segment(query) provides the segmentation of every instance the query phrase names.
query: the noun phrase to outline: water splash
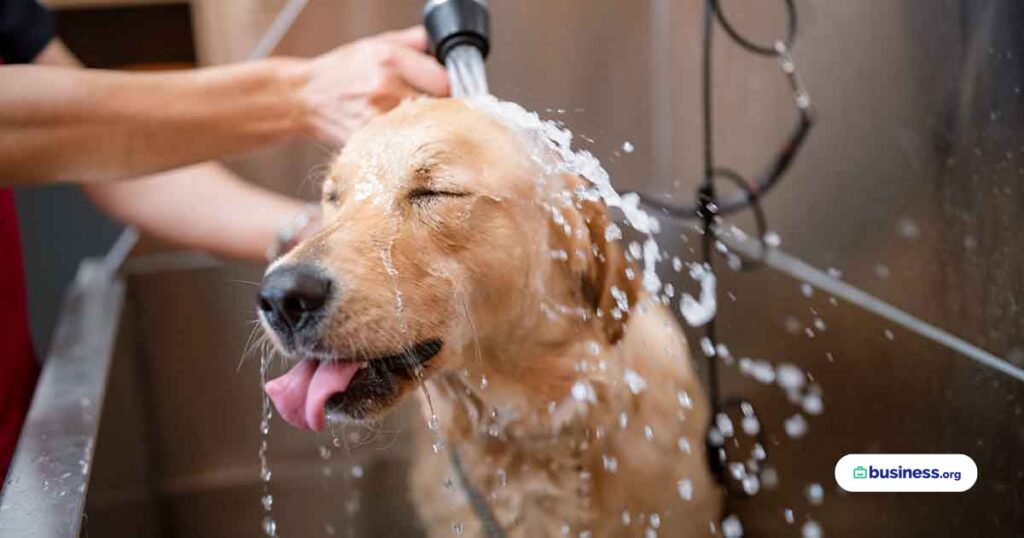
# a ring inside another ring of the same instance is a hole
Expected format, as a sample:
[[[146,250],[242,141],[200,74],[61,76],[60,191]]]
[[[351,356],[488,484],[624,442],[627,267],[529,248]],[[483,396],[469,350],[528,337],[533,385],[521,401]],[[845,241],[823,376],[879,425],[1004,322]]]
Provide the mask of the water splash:
[[[716,280],[713,272],[704,264],[692,263],[690,267],[690,276],[700,284],[700,290],[699,299],[696,299],[689,294],[684,293],[680,305],[680,312],[691,327],[699,327],[705,325],[714,317],[717,310],[716,291]]]
[[[524,135],[524,139],[531,151],[533,159],[548,176],[567,173],[584,178],[590,182],[591,189],[582,188],[573,193],[576,197],[590,201],[601,201],[608,207],[620,210],[630,227],[646,237],[642,246],[643,276],[642,283],[645,291],[653,295],[661,289],[661,283],[656,271],[656,263],[662,259],[654,237],[660,230],[659,222],[640,207],[640,197],[634,193],[619,194],[612,186],[610,176],[595,156],[587,150],[574,150],[572,146],[573,134],[556,122],[547,120],[515,103],[500,101],[492,96],[482,96],[468,100],[472,106],[487,113]]]

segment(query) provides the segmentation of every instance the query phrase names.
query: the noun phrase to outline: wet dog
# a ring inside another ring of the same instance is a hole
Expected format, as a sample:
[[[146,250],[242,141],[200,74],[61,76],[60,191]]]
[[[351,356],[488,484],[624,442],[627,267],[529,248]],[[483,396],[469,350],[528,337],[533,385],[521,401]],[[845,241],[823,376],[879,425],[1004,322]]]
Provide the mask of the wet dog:
[[[704,536],[719,518],[720,494],[707,469],[703,437],[709,418],[708,406],[690,367],[686,340],[670,312],[642,291],[635,267],[609,228],[607,209],[578,177],[543,166],[527,136],[483,107],[460,101],[418,99],[375,120],[354,136],[334,163],[323,187],[323,229],[270,267],[260,293],[260,318],[279,349],[295,361],[290,371],[264,387],[283,418],[293,425],[322,431],[327,421],[374,419],[392,408],[406,394],[418,390],[431,429],[424,429],[419,455],[413,463],[412,496],[430,536],[481,535],[482,517],[493,517],[507,536],[643,536],[652,531],[663,536]],[[473,510],[469,492],[485,505]]]

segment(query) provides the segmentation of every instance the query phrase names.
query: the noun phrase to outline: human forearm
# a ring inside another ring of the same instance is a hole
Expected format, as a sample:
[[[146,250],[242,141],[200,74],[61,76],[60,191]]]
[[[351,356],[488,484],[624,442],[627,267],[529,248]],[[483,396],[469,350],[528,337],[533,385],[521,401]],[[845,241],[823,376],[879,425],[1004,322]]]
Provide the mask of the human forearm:
[[[275,243],[277,231],[303,211],[304,205],[298,201],[248,184],[222,165],[214,163],[203,163],[130,181],[84,185],[84,189],[93,202],[119,220],[136,226],[146,233],[175,244],[203,250],[226,257],[263,260],[267,250]]]
[[[64,180],[95,181],[143,174],[221,156],[301,133],[307,128],[308,104],[300,94],[309,70],[302,61],[278,59],[210,69],[152,74],[143,74],[33,66],[9,66],[0,71],[0,176],[7,183],[34,183]]]

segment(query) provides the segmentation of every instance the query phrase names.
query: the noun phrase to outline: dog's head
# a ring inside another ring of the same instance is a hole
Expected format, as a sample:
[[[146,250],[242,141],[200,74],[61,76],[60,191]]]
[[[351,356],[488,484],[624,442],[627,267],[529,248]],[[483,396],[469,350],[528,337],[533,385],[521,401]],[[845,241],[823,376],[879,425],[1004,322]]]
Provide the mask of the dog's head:
[[[281,351],[298,362],[288,372],[265,387],[282,416],[294,425],[322,430],[325,413],[331,418],[363,419],[378,416],[426,377],[441,369],[469,370],[484,368],[500,371],[515,367],[515,357],[553,347],[588,329],[613,344],[619,337],[638,288],[620,244],[607,231],[609,223],[605,208],[576,176],[545,170],[525,136],[486,112],[461,101],[423,99],[407,103],[375,120],[354,136],[334,163],[323,187],[323,228],[269,268],[259,296],[261,322]]]

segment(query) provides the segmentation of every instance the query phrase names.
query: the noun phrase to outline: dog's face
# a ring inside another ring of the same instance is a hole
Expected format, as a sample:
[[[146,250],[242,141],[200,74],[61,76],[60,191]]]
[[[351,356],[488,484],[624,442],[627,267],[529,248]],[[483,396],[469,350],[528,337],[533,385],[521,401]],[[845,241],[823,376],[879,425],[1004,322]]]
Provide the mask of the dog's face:
[[[617,244],[604,240],[607,221],[603,206],[582,196],[584,184],[572,176],[544,173],[522,136],[486,113],[460,101],[423,99],[405,104],[371,123],[353,137],[334,163],[323,187],[323,228],[269,268],[260,295],[260,319],[280,350],[300,363],[265,387],[282,416],[292,424],[319,430],[324,426],[324,408],[331,418],[367,419],[386,411],[425,377],[441,369],[468,369],[482,366],[479,361],[512,361],[517,352],[549,343],[537,341],[555,325],[570,331],[579,324],[600,323],[611,341],[617,338],[626,312],[617,312],[611,290],[635,298],[636,286],[625,274],[626,260]],[[515,368],[508,364],[488,364],[492,369]],[[562,312],[555,321],[543,313]]]

